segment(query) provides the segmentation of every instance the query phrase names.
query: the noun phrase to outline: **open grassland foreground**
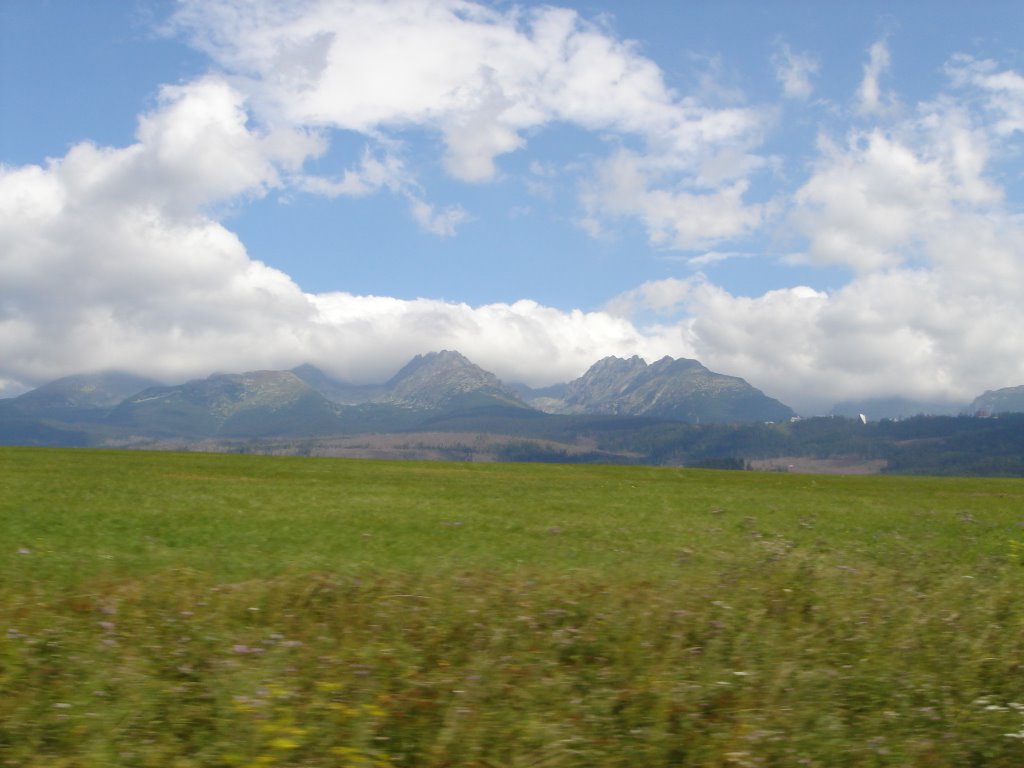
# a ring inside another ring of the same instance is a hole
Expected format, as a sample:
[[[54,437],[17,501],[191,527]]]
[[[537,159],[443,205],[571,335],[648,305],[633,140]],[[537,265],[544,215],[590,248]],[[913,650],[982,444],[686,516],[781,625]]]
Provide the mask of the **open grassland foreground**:
[[[634,467],[424,463],[75,450],[0,449],[0,764],[19,767],[166,766],[1001,766],[1024,766],[1024,481],[819,476]]]

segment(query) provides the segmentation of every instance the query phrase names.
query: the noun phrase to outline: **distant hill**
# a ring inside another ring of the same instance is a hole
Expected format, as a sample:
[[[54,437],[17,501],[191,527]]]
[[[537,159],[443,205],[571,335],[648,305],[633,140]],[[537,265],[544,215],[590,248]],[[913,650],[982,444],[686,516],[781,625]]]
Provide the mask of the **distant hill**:
[[[381,385],[355,386],[337,382],[312,365],[303,365],[291,371],[301,379],[333,402],[348,405],[386,405],[428,411],[450,412],[487,407],[529,408],[514,389],[505,385],[493,374],[478,367],[458,352],[445,350],[416,356],[389,380]]]
[[[116,406],[126,398],[144,389],[160,385],[156,380],[116,371],[70,376],[58,379],[13,399],[13,403],[19,411],[28,416],[39,418],[74,421],[95,421],[103,418]]]
[[[91,445],[93,440],[87,432],[75,428],[70,424],[53,425],[40,417],[27,414],[18,408],[14,398],[0,400],[0,445],[27,446],[53,446],[78,447]]]
[[[983,413],[991,415],[1003,413],[1017,413],[1024,412],[1024,386],[1017,386],[990,391],[987,391],[972,402],[969,409],[969,413]]]
[[[720,423],[788,420],[796,414],[789,407],[769,397],[740,378],[714,373],[695,360],[665,357],[649,365],[640,357],[629,358],[607,357],[596,363],[582,376],[559,389],[551,388],[543,392],[535,392],[527,402],[546,412],[568,414],[605,414],[652,417],[692,423]]]
[[[215,374],[206,379],[190,381],[178,386],[150,387],[126,399],[111,413],[108,423],[136,434],[161,437],[259,436],[276,435],[322,435],[341,431],[340,409],[290,371],[260,371],[242,374]]]

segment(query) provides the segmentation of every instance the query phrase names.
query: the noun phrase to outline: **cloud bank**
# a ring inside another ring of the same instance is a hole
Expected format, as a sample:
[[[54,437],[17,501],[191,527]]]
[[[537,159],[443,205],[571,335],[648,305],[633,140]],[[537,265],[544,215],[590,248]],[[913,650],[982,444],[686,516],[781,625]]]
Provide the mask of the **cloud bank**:
[[[169,27],[211,57],[211,72],[198,80],[164,87],[153,109],[140,116],[133,145],[107,148],[84,142],[39,165],[0,168],[0,395],[71,372],[121,368],[173,381],[221,370],[289,367],[308,361],[349,380],[381,380],[418,352],[453,347],[503,378],[537,385],[569,380],[605,354],[696,357],[714,370],[740,376],[805,413],[825,410],[840,399],[889,395],[966,401],[988,388],[1024,383],[1024,220],[996,169],[1013,159],[1024,124],[1024,77],[993,62],[954,54],[946,64],[947,85],[929,101],[907,105],[879,84],[897,66],[885,40],[866,48],[863,80],[846,105],[829,105],[843,120],[823,121],[808,164],[785,169],[793,182],[766,196],[753,191],[777,163],[762,147],[780,118],[774,105],[718,104],[669,88],[659,67],[608,28],[554,6],[503,11],[470,2],[270,2],[217,0],[182,3]],[[595,312],[552,308],[528,299],[483,307],[426,298],[411,301],[338,292],[306,294],[284,273],[252,259],[229,225],[227,211],[276,190],[338,198],[398,194],[425,233],[453,238],[472,213],[462,206],[435,207],[404,158],[407,131],[424,131],[435,138],[438,163],[465,188],[502,181],[501,158],[528,150],[532,136],[559,123],[599,135],[607,149],[577,178],[579,224],[601,235],[628,221],[640,225],[656,250],[747,252],[752,236],[787,238],[790,262],[847,270],[846,283],[824,291],[796,285],[751,297],[733,295],[699,273],[630,286]],[[780,44],[772,62],[787,100],[808,102],[819,63]],[[308,172],[310,161],[325,154],[337,129],[361,134],[367,147],[351,166],[330,177]]]

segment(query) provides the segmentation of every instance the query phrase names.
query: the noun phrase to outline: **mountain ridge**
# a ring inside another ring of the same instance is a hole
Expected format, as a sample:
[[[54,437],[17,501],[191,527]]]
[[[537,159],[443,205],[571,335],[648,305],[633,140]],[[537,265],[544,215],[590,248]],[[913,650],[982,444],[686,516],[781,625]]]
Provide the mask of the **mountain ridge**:
[[[792,411],[740,379],[711,372],[696,360],[663,358],[650,364],[639,358],[602,358],[576,380],[539,389],[505,384],[458,353],[444,350],[417,356],[384,383],[366,386],[339,382],[310,364],[288,370],[217,374],[176,385],[149,385],[112,406],[121,389],[154,382],[113,373],[58,379],[16,398],[0,399],[0,445],[100,447],[271,453],[293,455],[470,461],[532,461],[624,463],[728,469],[767,468],[777,471],[878,472],[913,474],[1024,475],[1024,413],[992,412],[1000,417],[928,416],[872,421],[842,417],[782,418]],[[986,397],[1015,395],[1022,387],[985,393]]]
[[[975,399],[969,407],[971,413],[983,413],[991,415],[1009,412],[1024,412],[1024,385],[1020,386],[1010,387],[987,391]]]
[[[522,448],[508,448],[503,456],[534,456],[538,439],[566,445],[575,457],[600,438],[605,447],[592,455],[609,460],[608,448],[624,462],[644,455],[658,463],[680,455],[672,440],[660,445],[659,425],[736,425],[787,424],[795,419],[793,411],[740,378],[715,373],[695,359],[664,357],[649,364],[640,357],[604,357],[575,380],[538,389],[505,383],[458,352],[444,350],[417,355],[384,382],[370,385],[349,385],[308,364],[290,370],[216,374],[175,385],[157,384],[151,379],[115,372],[64,377],[15,398],[0,400],[0,444],[26,445],[191,446],[208,440],[235,441],[236,446],[267,439],[316,440],[339,436],[456,432],[467,434],[512,436],[527,441]],[[1024,392],[1024,387],[987,392],[983,397],[1002,397],[1002,406],[976,407],[974,412],[995,413],[1011,409],[1007,398]],[[671,426],[671,434],[687,434]],[[140,388],[117,401],[125,392]]]
[[[160,385],[153,379],[115,370],[61,377],[15,398],[21,411],[26,414],[46,418],[74,418],[78,420],[92,421],[104,416],[126,398],[146,388]]]
[[[787,419],[793,412],[738,378],[711,372],[697,361],[665,357],[649,365],[640,358],[604,357],[576,380],[538,390],[509,386],[456,351],[443,350],[416,355],[383,384],[353,385],[338,381],[309,363],[287,371],[256,371],[216,374],[174,385],[163,385],[152,380],[114,372],[59,379],[3,403],[0,409],[0,438],[16,441],[15,433],[35,435],[41,441],[62,439],[63,429],[88,422],[95,443],[118,438],[195,439],[235,437],[300,436],[405,431],[430,423],[500,423],[549,415],[639,416],[695,423]]]
[[[302,431],[323,434],[339,427],[337,409],[323,396],[290,371],[254,371],[241,374],[216,374],[179,385],[150,387],[126,399],[113,410],[108,421],[113,426],[165,436],[185,436],[194,437],[287,434],[300,426]]]
[[[582,376],[566,384],[561,398],[552,391],[527,402],[549,413],[647,416],[691,423],[724,423],[744,421],[784,421],[796,416],[793,410],[763,393],[741,378],[712,372],[696,360],[666,356],[650,364],[638,356],[623,358],[608,356],[592,365]]]

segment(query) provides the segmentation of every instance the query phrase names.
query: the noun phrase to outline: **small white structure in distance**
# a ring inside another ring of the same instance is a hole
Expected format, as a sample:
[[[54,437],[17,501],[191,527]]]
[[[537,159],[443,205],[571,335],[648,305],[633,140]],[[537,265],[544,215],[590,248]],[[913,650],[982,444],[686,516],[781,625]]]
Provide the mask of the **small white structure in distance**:
[[[867,424],[867,418],[863,413],[859,414],[859,418],[862,424]]]

